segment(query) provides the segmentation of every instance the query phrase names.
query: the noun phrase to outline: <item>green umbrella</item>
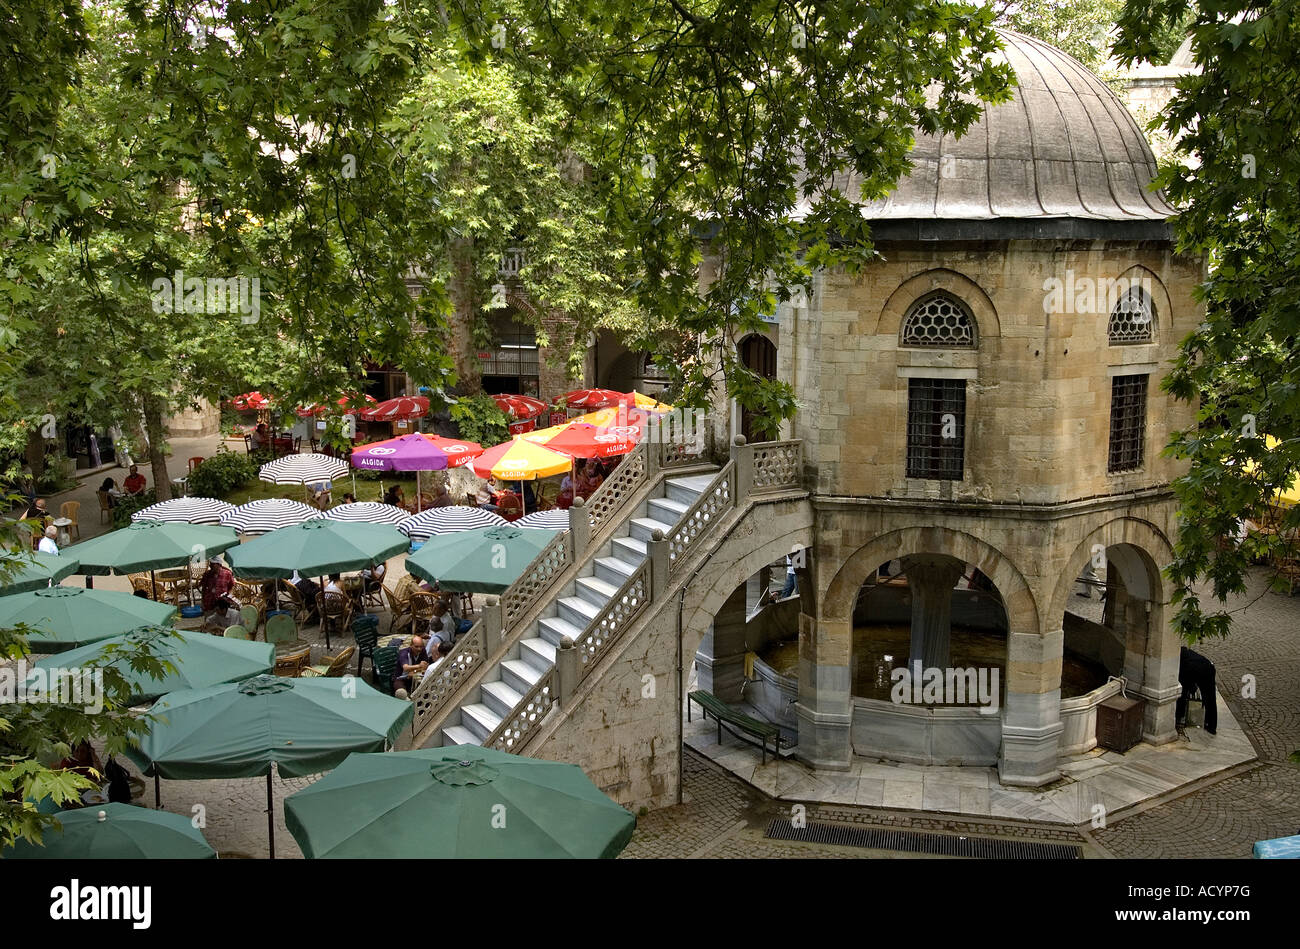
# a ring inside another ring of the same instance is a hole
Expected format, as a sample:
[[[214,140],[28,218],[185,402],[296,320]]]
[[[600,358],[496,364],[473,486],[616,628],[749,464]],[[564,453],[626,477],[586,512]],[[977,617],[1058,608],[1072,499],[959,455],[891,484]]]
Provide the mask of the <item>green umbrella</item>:
[[[286,823],[307,858],[612,858],[630,841],[636,823],[635,816],[606,797],[576,765],[518,756],[469,744],[388,754],[353,754],[331,773],[285,800]]]
[[[246,641],[193,632],[187,633],[156,626],[148,626],[39,661],[32,667],[37,670],[48,668],[67,669],[102,665],[107,647],[147,644],[154,658],[172,663],[177,669],[159,679],[119,661],[118,668],[131,684],[133,702],[151,702],[165,694],[177,691],[202,688],[239,681],[272,671],[275,664],[275,646],[271,643]]]
[[[11,565],[12,571],[6,580],[0,582],[0,596],[45,588],[60,581],[78,570],[79,561],[76,557],[65,555],[55,555],[37,552],[16,554]]]
[[[190,817],[119,803],[109,803],[60,813],[58,819],[62,827],[46,830],[42,846],[20,840],[0,854],[5,859],[216,859],[217,853],[193,825]]]
[[[68,548],[69,554],[80,560],[80,573],[91,575],[123,574],[161,569],[209,559],[213,556],[240,544],[234,529],[207,525],[154,521],[139,521],[128,526]]]
[[[509,526],[496,526],[468,530],[434,536],[406,561],[407,571],[430,582],[437,582],[442,590],[465,592],[502,593],[512,585],[559,531],[538,529],[522,529]]]
[[[356,677],[306,679],[259,676],[244,682],[173,693],[160,700],[150,711],[159,716],[138,746],[125,752],[146,773],[158,778],[189,779],[267,777],[268,823],[274,857],[274,832],[272,804],[272,765],[285,777],[297,777],[333,769],[351,752],[380,752],[386,750],[413,720],[413,704],[384,695]]]
[[[280,528],[249,541],[231,552],[227,559],[235,574],[241,577],[270,578],[291,578],[295,572],[308,576],[320,576],[372,566],[407,550],[409,539],[390,525],[318,519]]]
[[[0,597],[0,628],[9,628],[23,624],[30,627],[29,642],[34,652],[58,652],[112,637],[145,625],[167,625],[175,615],[176,609],[172,604],[159,603],[126,593],[60,586]]]

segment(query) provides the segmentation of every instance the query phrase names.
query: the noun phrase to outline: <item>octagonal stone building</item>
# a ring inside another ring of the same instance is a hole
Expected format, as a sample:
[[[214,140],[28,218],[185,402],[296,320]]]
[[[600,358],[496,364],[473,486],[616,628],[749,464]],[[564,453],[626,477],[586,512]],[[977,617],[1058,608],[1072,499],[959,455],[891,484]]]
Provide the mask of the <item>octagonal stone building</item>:
[[[1004,31],[1005,55],[1019,82],[1012,101],[994,107],[962,138],[918,135],[912,172],[887,199],[863,207],[882,258],[861,274],[820,273],[807,307],[783,306],[769,334],[736,341],[742,352],[763,350],[800,401],[787,435],[802,440],[815,523],[813,548],[799,574],[801,605],[795,715],[800,759],[818,768],[847,768],[854,754],[931,764],[997,765],[1003,784],[1035,786],[1055,780],[1059,756],[1091,746],[1096,704],[1116,688],[1062,696],[1063,657],[1082,655],[1144,702],[1143,739],[1157,743],[1173,740],[1179,644],[1171,630],[1170,587],[1160,570],[1170,561],[1176,509],[1170,485],[1182,468],[1161,454],[1172,430],[1192,424],[1192,411],[1159,386],[1183,339],[1203,318],[1192,289],[1204,279],[1204,259],[1176,254],[1169,224],[1174,212],[1150,186],[1157,166],[1139,126],[1108,87],[1079,62],[1039,40]],[[949,631],[968,591],[985,591],[1001,613],[1001,693],[996,716],[972,707],[920,708],[863,694],[862,607],[901,571],[908,587],[892,608],[910,610],[909,662],[942,669],[953,664]],[[720,613],[701,653],[702,682],[726,693],[724,667],[744,655],[745,644],[727,641],[732,624]],[[1066,614],[1081,575],[1106,599],[1104,621],[1072,626]]]

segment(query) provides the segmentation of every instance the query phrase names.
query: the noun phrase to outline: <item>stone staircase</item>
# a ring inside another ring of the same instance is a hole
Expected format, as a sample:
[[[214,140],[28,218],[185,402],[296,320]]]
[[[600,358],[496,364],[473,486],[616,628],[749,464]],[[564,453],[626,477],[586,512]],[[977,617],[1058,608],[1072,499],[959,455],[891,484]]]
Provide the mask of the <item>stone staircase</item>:
[[[580,574],[552,597],[540,616],[505,653],[502,659],[486,670],[477,687],[471,689],[460,704],[447,712],[437,736],[425,745],[482,744],[510,717],[516,714],[538,682],[555,667],[557,650],[565,637],[576,642],[648,558],[648,544],[657,530],[666,537],[713,481],[717,468],[708,473],[664,477],[659,489],[661,495],[647,499],[625,517],[594,557],[589,557]]]

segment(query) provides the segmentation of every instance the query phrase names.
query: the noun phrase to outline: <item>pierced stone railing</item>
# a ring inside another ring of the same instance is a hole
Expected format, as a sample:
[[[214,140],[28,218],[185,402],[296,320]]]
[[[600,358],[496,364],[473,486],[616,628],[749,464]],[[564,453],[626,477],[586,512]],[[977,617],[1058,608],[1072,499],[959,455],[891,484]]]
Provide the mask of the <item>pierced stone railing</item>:
[[[751,446],[753,454],[753,465],[752,488],[757,491],[762,490],[782,489],[800,484],[802,474],[802,440],[797,440],[758,443]]]
[[[424,725],[438,715],[466,678],[479,668],[490,652],[484,621],[480,617],[432,672],[424,677],[411,695],[411,700],[415,707],[412,725],[412,736],[418,735]]]
[[[573,562],[573,539],[570,532],[562,531],[539,553],[514,583],[502,594],[501,601],[503,627],[508,630],[520,619],[549,588],[553,580]]]
[[[578,672],[578,682],[583,679],[623,631],[635,621],[649,604],[652,592],[652,564],[648,557],[625,582],[587,626],[575,643],[581,668]]]
[[[636,446],[592,495],[585,501],[593,533],[597,530],[621,509],[623,504],[639,490],[646,482],[649,470],[646,443],[641,443]]]
[[[707,416],[686,409],[660,417],[650,437],[656,446],[658,466],[665,469],[699,464],[708,460],[711,440],[711,424]]]
[[[499,725],[483,742],[483,746],[507,752],[518,751],[545,718],[555,700],[554,676],[556,671],[554,666],[541,676],[510,715],[502,719]]]
[[[735,460],[728,462],[664,538],[668,552],[669,580],[678,571],[695,545],[707,534],[711,527],[723,519],[737,504],[737,464]]]

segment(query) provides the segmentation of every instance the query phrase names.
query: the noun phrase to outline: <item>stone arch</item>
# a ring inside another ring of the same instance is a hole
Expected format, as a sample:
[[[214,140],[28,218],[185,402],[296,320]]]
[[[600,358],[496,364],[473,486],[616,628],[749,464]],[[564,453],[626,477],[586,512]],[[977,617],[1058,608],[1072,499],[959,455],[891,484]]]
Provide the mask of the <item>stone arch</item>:
[[[795,545],[812,547],[813,539],[812,524],[767,541],[757,547],[750,547],[720,570],[714,582],[701,589],[699,574],[686,587],[686,600],[696,605],[683,614],[681,632],[682,640],[683,674],[689,668],[690,660],[695,654],[708,627],[733,591],[762,568],[783,558]],[[807,584],[800,582],[800,594],[807,595],[810,591]],[[760,509],[756,508],[747,516],[755,516]],[[715,554],[726,551],[726,543]]]
[[[1151,343],[1157,343],[1169,339],[1173,331],[1172,308],[1171,300],[1163,281],[1150,269],[1140,264],[1134,264],[1119,274],[1117,279],[1126,281],[1130,283],[1137,282],[1148,292],[1154,311],[1153,330]]]
[[[1161,605],[1170,601],[1162,567],[1173,560],[1173,547],[1163,531],[1149,521],[1131,517],[1117,517],[1096,527],[1074,549],[1056,583],[1046,617],[1050,621],[1063,615],[1077,577],[1091,557],[1094,545],[1100,544],[1109,550],[1106,558],[1119,569],[1129,594]]]
[[[943,291],[958,299],[970,312],[976,324],[977,339],[983,340],[1001,336],[1000,321],[995,307],[990,297],[976,282],[961,273],[945,268],[934,268],[915,275],[902,282],[887,298],[878,317],[874,321],[868,313],[853,331],[863,335],[884,335],[899,338],[902,321],[912,304],[921,298],[936,291]]]
[[[1018,633],[1042,633],[1035,595],[1021,572],[1010,558],[986,542],[970,534],[942,527],[932,526],[899,529],[877,537],[845,558],[829,584],[821,604],[820,617],[850,622],[859,589],[871,573],[887,561],[909,555],[928,553],[947,554],[977,566],[997,587],[1006,608],[1009,632]]]

